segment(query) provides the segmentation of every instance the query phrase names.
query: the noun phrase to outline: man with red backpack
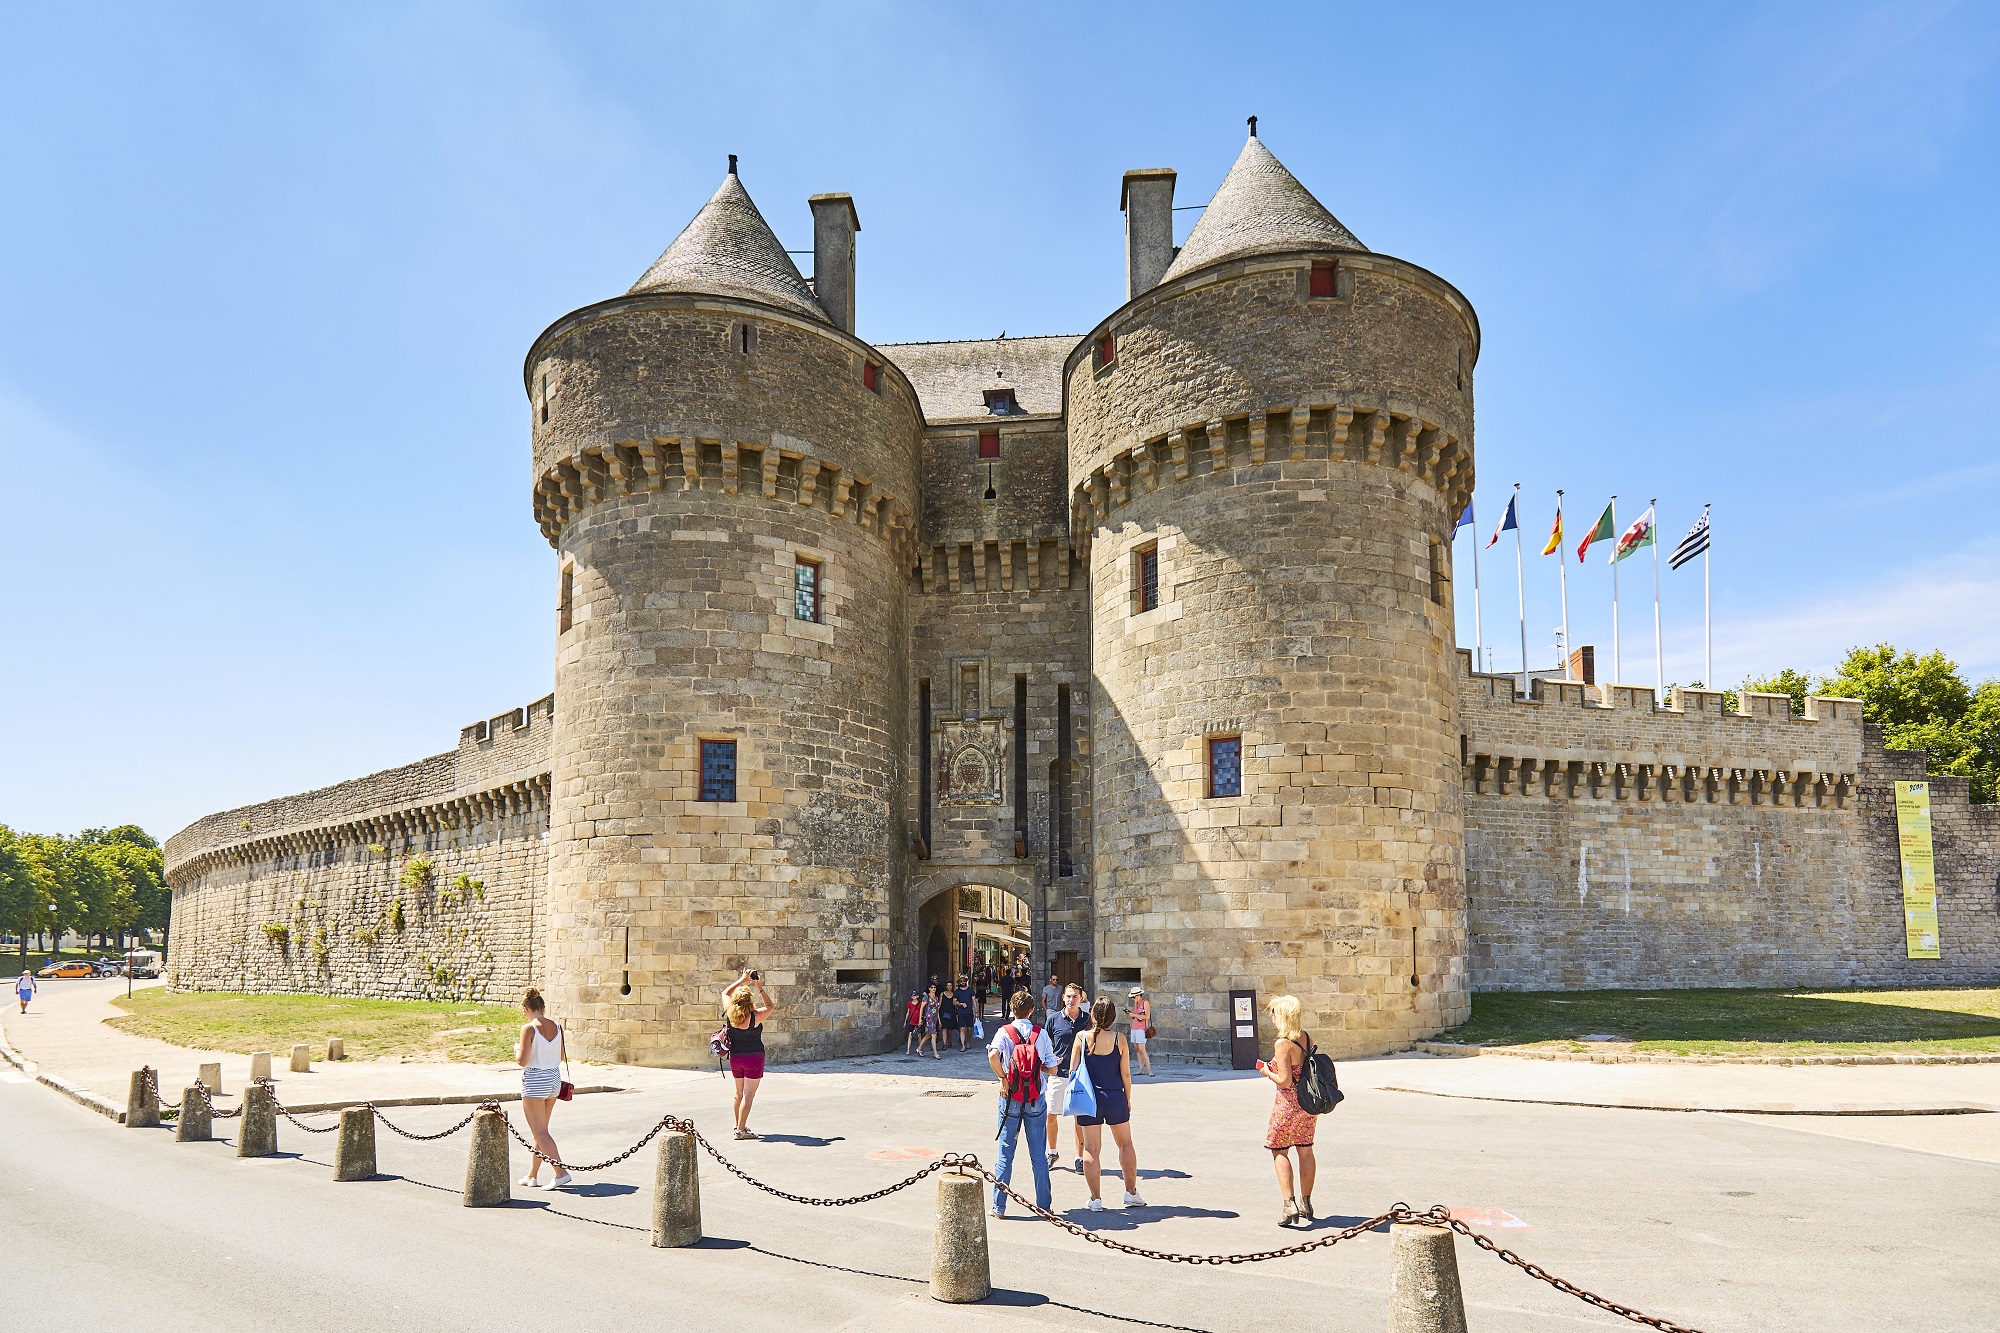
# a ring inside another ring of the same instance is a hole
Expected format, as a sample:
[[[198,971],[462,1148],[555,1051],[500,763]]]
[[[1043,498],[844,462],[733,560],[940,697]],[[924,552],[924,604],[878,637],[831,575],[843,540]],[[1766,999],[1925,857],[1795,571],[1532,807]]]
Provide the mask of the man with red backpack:
[[[1010,1183],[1018,1133],[1025,1130],[1028,1156],[1035,1178],[1035,1205],[1047,1211],[1051,1206],[1050,1172],[1046,1152],[1046,1075],[1057,1063],[1049,1035],[1029,1019],[1034,1007],[1034,996],[1024,989],[1011,995],[1012,1021],[998,1028],[988,1050],[989,1064],[1002,1085],[998,1108],[998,1156],[995,1173],[999,1181]],[[1007,1195],[996,1186],[991,1213],[997,1218],[1004,1218]]]

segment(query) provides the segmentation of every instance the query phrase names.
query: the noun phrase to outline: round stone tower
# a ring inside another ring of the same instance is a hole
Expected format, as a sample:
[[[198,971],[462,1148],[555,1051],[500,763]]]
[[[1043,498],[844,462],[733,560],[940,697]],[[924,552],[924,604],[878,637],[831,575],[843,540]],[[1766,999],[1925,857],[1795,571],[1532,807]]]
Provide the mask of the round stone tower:
[[[833,261],[809,287],[744,190],[731,159],[730,175],[693,221],[627,294],[566,314],[536,339],[524,367],[533,420],[536,518],[559,554],[546,966],[541,983],[580,1054],[647,1064],[704,1063],[722,989],[744,968],[758,968],[787,1012],[768,1038],[774,1055],[800,1059],[881,1049],[887,1039],[892,887],[901,873],[906,706],[906,595],[922,416],[906,378],[852,334],[852,205],[844,195],[814,198],[821,258]]]
[[[1216,1058],[1244,1031],[1228,1010],[1229,990],[1297,994],[1308,1031],[1333,1053],[1381,1051],[1464,1019],[1468,1003],[1450,536],[1472,486],[1472,369],[1480,342],[1475,314],[1459,291],[1419,266],[1366,250],[1256,139],[1253,135],[1170,267],[1091,333],[1065,366],[1076,540],[1088,541],[1092,589],[1095,906],[1100,987],[1121,996],[1133,980],[1151,993],[1161,1049]]]

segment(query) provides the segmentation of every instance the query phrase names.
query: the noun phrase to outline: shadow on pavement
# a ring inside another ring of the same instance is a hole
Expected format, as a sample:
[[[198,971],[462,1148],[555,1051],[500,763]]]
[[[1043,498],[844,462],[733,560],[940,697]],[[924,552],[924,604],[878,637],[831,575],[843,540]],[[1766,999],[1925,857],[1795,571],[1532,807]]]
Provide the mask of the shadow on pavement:
[[[611,1182],[596,1182],[567,1186],[554,1193],[585,1198],[597,1198],[632,1194],[638,1192],[638,1186]]]
[[[1104,1212],[1094,1213],[1082,1207],[1072,1208],[1060,1215],[1090,1230],[1103,1231],[1132,1230],[1141,1225],[1176,1218],[1238,1218],[1242,1215],[1232,1210],[1216,1210],[1177,1205],[1148,1205],[1143,1208],[1123,1209],[1107,1208]]]
[[[764,1142],[816,1148],[829,1146],[834,1143],[845,1141],[845,1136],[824,1137],[799,1134],[773,1133],[760,1133],[759,1139]]]
[[[1311,1230],[1323,1228],[1342,1229],[1353,1226],[1368,1220],[1367,1216],[1328,1215],[1317,1217],[1311,1225],[1300,1230]],[[1388,1234],[1390,1229],[1388,1222],[1371,1229],[1373,1233]]]

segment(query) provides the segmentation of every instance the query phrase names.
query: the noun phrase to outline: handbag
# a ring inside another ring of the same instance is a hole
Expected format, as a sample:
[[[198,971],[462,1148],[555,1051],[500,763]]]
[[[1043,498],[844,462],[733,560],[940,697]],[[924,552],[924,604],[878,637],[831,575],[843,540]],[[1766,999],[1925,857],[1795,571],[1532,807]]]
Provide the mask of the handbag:
[[[558,1100],[566,1102],[572,1100],[575,1094],[575,1085],[565,1077],[560,1083],[557,1096]],[[565,1044],[563,1052],[563,1073],[566,1075],[570,1073]]]
[[[1090,1080],[1087,1065],[1080,1063],[1075,1072],[1069,1079],[1065,1096],[1058,1111],[1059,1115],[1094,1117],[1099,1113],[1093,1085]]]
[[[1148,1041],[1154,1040],[1157,1031],[1156,1027],[1149,1024],[1145,1034]]]

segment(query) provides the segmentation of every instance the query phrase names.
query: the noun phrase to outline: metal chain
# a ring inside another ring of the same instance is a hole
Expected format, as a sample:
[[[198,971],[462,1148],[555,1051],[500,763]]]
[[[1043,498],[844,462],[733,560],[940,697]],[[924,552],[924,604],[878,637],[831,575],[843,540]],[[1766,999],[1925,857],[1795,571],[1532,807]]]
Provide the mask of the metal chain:
[[[160,1117],[164,1120],[178,1118],[181,1108],[166,1103],[160,1095],[157,1074],[150,1066],[143,1066],[141,1071],[143,1078],[142,1095],[150,1095],[156,1106]]]
[[[223,1119],[243,1116],[243,1107],[239,1106],[231,1110],[218,1110],[214,1105],[210,1091],[204,1084],[197,1080],[193,1086],[198,1090],[201,1099],[206,1106],[211,1119]]]
[[[483,1103],[454,1125],[436,1134],[418,1134],[403,1129],[392,1122],[372,1103],[364,1104],[375,1120],[395,1133],[407,1139],[415,1141],[435,1141],[454,1134],[468,1125],[474,1120],[479,1110],[491,1106],[498,1108],[495,1103]]]
[[[839,1198],[824,1198],[792,1194],[755,1179],[726,1158],[689,1122],[683,1121],[679,1127],[690,1135],[722,1166],[740,1179],[760,1190],[792,1202],[815,1206],[845,1206],[879,1199],[907,1188],[945,1167],[978,1167],[978,1158],[971,1154],[946,1153],[905,1180],[866,1194]]]
[[[1663,1318],[1651,1316],[1593,1293],[1548,1272],[1510,1250],[1501,1247],[1487,1237],[1475,1233],[1464,1222],[1451,1218],[1442,1205],[1436,1205],[1429,1212],[1398,1219],[1445,1227],[1465,1236],[1476,1245],[1530,1276],[1547,1283],[1555,1289],[1608,1312],[1666,1333],[1701,1333],[1701,1331]]]
[[[587,1172],[601,1170],[627,1160],[643,1148],[664,1130],[670,1128],[694,1134],[692,1123],[668,1113],[631,1147],[617,1155],[602,1162],[587,1164],[568,1164],[541,1153],[529,1139],[523,1137],[505,1112],[495,1103],[492,1108],[499,1111],[511,1137],[542,1160],[548,1162],[561,1172]]]

